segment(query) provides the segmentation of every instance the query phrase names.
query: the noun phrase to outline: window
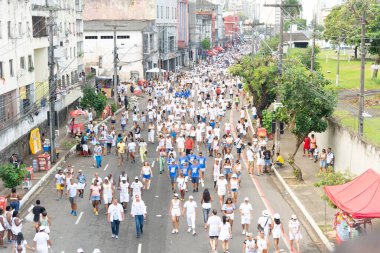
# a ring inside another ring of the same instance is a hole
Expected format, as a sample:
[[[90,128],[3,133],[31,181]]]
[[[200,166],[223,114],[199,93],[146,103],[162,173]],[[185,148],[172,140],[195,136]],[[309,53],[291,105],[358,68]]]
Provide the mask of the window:
[[[98,36],[85,36],[85,39],[89,39],[87,40],[94,39],[98,39]]]
[[[164,18],[163,10],[163,6],[161,6],[161,18]]]
[[[121,35],[116,37],[118,38],[116,39],[130,39],[130,36],[128,35]]]
[[[25,57],[23,56],[21,57],[20,58],[20,67],[21,69],[25,69]]]
[[[159,6],[157,4],[157,18],[160,18],[159,12],[160,14],[159,10]]]
[[[102,59],[103,61],[102,56],[99,56],[99,60],[98,64],[99,68],[102,68]]]
[[[43,37],[47,36],[47,32],[46,17],[40,16],[32,16],[33,38],[34,37]]]
[[[18,25],[18,30],[20,39],[21,38],[23,34],[22,27],[22,22],[19,22]]]
[[[8,37],[9,38],[11,38],[12,34],[11,33],[11,21],[8,21],[7,23]]]
[[[9,66],[10,76],[13,77],[14,76],[13,63],[13,59],[10,59],[9,62]]]
[[[113,36],[101,36],[101,39],[113,39]]]
[[[77,48],[73,47],[73,55],[75,58],[76,54],[76,49]]]
[[[2,39],[2,24],[0,20],[0,39]]]
[[[25,32],[26,30],[27,37],[30,37],[30,32],[29,28],[30,30],[29,23],[30,22],[26,22],[26,27]]]
[[[30,72],[33,67],[33,64],[32,55],[28,55],[28,69]]]
[[[3,66],[3,62],[0,62],[0,78],[4,78]]]

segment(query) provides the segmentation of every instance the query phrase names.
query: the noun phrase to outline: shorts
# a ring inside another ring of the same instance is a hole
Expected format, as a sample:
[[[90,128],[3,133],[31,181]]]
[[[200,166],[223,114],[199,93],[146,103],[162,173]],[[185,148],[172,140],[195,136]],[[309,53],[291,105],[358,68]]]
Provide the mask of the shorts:
[[[236,188],[230,190],[233,192],[238,192],[238,189]]]
[[[192,183],[193,183],[196,184],[194,183],[199,183],[199,177],[192,177]]]
[[[76,202],[76,197],[69,197],[69,200],[71,204],[75,204]]]
[[[171,182],[172,184],[176,183],[176,181],[177,177],[175,176],[170,176]]]
[[[226,169],[224,173],[225,175],[230,174],[232,173],[232,169]]]
[[[242,225],[246,224],[250,224],[251,222],[251,217],[248,215],[243,215],[245,216],[241,216],[241,223]]]
[[[186,149],[186,155],[189,155],[192,149]]]
[[[91,196],[91,200],[94,201],[100,201],[100,196]]]
[[[138,139],[139,139],[141,135],[139,134],[135,134],[135,138]]]
[[[254,115],[252,116],[255,121],[257,119],[257,115]]]
[[[56,189],[59,190],[64,190],[64,186],[63,186],[60,184],[56,184]]]
[[[264,160],[265,164],[265,165],[270,166],[271,165],[271,161],[266,159]]]
[[[112,202],[112,197],[110,197],[104,196],[103,198],[104,204],[111,204]]]
[[[217,236],[209,236],[210,239],[215,240],[213,239],[218,239],[219,236],[215,235]]]
[[[242,150],[241,148],[236,148],[238,154],[241,154]]]
[[[320,167],[322,168],[326,168],[327,165],[325,160],[321,160],[323,161],[320,161]]]
[[[129,194],[127,193],[120,193],[120,202],[122,203],[129,202]]]
[[[83,190],[85,188],[85,184],[83,183],[78,183],[78,185],[77,189],[79,190]]]
[[[230,220],[234,220],[234,213],[230,213],[232,214],[226,214],[224,215],[230,219]]]
[[[143,175],[143,179],[145,179],[150,180],[151,176],[151,174],[146,174],[148,175]]]
[[[179,208],[175,208],[177,209],[172,209],[171,214],[171,216],[180,217],[181,216],[181,212]]]
[[[249,164],[250,166],[254,166],[254,161],[249,161]]]
[[[200,168],[200,171],[205,172],[206,170],[206,168]]]

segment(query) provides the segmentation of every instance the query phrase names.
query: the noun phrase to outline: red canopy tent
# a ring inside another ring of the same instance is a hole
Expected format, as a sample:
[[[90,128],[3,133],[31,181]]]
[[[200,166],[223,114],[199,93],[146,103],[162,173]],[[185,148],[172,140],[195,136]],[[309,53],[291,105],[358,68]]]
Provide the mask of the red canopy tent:
[[[372,218],[380,218],[380,206],[379,202],[380,198],[380,175],[371,169],[369,169],[361,175],[356,178],[352,181],[342,185],[330,186],[325,186],[324,190],[332,202],[340,209],[350,214],[353,218],[357,219]]]
[[[76,117],[80,115],[87,115],[87,112],[86,112],[82,110],[78,109],[76,110],[70,111],[69,115],[72,117]]]
[[[225,50],[223,48],[218,46],[219,47],[216,47],[213,49],[219,51],[217,52],[222,52]]]

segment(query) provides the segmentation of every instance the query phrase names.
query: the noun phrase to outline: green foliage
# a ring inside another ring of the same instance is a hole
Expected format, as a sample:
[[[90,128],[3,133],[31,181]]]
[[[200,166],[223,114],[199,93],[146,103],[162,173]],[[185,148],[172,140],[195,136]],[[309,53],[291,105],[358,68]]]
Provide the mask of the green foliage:
[[[335,173],[330,169],[329,168],[327,172],[320,172],[315,176],[319,178],[319,181],[315,183],[314,184],[315,187],[321,187],[328,186],[341,185],[346,183],[352,181],[352,176],[346,171],[345,173],[339,172],[335,172]],[[336,206],[331,201],[325,193],[323,197],[322,195],[322,199],[326,200],[331,207],[336,208]]]
[[[13,188],[21,184],[24,180],[26,173],[25,165],[23,163],[19,168],[15,168],[15,166],[14,165],[9,163],[10,164],[5,164],[1,166],[0,167],[0,177],[2,180],[6,188]]]
[[[113,115],[117,110],[117,105],[114,103],[112,103],[111,106],[111,111]]]
[[[294,18],[300,15],[300,13],[302,10],[302,6],[299,0],[285,0],[284,3],[286,5],[290,5],[288,4],[295,5],[301,5],[298,7],[285,7],[285,13],[286,15],[291,17]]]
[[[263,110],[262,115],[262,126],[266,129],[268,134],[271,134],[272,132],[272,123],[275,117],[274,118],[274,113],[268,110]]]
[[[201,41],[201,45],[204,50],[209,50],[211,47],[211,43],[209,38],[206,38]]]
[[[284,27],[285,31],[290,31],[291,29],[291,25],[297,25],[297,30],[306,30],[307,28],[307,23],[306,25],[307,20],[306,19],[298,18],[293,18],[295,19],[286,20],[284,23]]]
[[[80,106],[85,109],[89,109],[94,108],[98,116],[102,113],[105,107],[106,107],[107,99],[101,92],[97,93],[94,88],[93,88],[89,86],[85,86],[83,92],[83,97],[80,102]]]
[[[261,46],[258,52],[258,55],[269,56],[273,55],[272,54],[272,52],[278,51],[279,39],[277,36],[263,41]]]
[[[300,63],[310,70],[311,66],[312,50],[312,49],[313,48],[309,47],[305,49],[301,48],[295,48],[291,50],[287,56],[288,61],[295,61]],[[320,71],[321,67],[320,63],[316,61],[317,57],[317,56],[320,51],[319,47],[315,46],[315,53],[314,70],[316,71]]]
[[[229,72],[233,75],[243,77],[244,86],[244,90],[248,92],[253,98],[253,102],[256,106],[259,117],[261,117],[263,110],[269,107],[269,105],[275,100],[276,85],[278,77],[278,71],[277,64],[271,56],[262,55],[258,55],[254,56],[255,57],[247,56],[243,57],[238,63],[233,66],[229,68]]]

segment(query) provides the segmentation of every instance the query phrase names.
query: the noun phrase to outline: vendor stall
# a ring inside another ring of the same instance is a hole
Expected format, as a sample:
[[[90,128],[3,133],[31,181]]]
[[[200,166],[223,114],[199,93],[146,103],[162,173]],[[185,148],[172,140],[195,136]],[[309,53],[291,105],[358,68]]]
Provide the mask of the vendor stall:
[[[378,202],[380,198],[380,175],[371,169],[369,169],[361,175],[356,178],[352,181],[342,185],[330,186],[325,186],[324,190],[331,201],[341,210],[335,215],[334,224],[334,228],[336,232],[337,242],[339,243],[359,236],[367,227],[371,223],[371,219],[376,218],[380,218],[380,206]]]

